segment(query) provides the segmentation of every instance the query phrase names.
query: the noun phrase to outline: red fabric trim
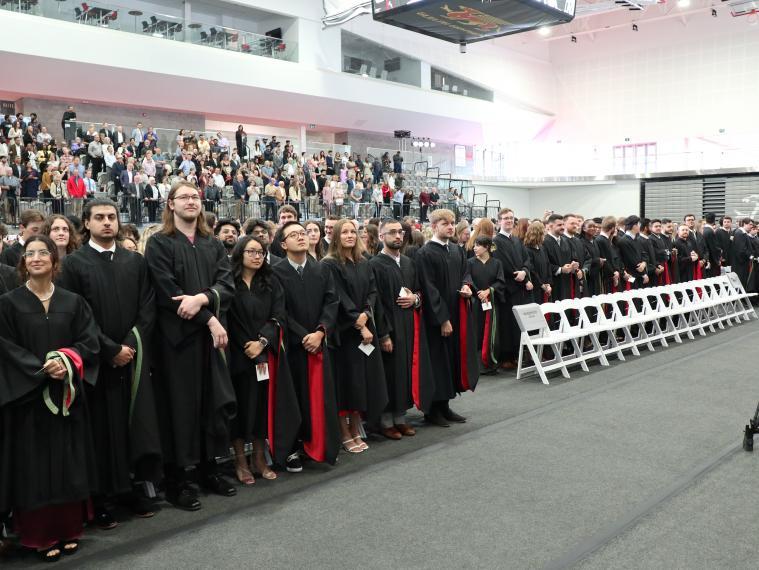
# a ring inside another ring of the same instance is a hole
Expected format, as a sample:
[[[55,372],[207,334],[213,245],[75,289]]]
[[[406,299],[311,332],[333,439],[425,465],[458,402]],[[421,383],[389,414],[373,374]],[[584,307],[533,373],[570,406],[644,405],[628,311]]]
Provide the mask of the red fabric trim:
[[[468,303],[466,299],[460,297],[459,304],[459,351],[461,387],[462,391],[466,391],[470,389],[468,374],[467,359],[467,335],[468,313]]]
[[[71,364],[76,371],[80,379],[84,379],[84,367],[82,358],[76,350],[72,348],[60,348],[58,351],[64,354],[70,360]],[[70,407],[72,400],[72,392],[66,391],[67,395],[65,403],[66,407]]]
[[[574,276],[570,274],[570,299],[574,299],[575,297],[575,278]]]
[[[545,290],[543,293],[543,303],[547,303],[549,300],[549,295]]]
[[[491,311],[486,311],[484,327],[484,333],[481,352],[481,359],[483,364],[486,368],[490,368],[489,355],[491,319]]]
[[[703,273],[702,268],[698,260],[697,262],[696,260],[694,270],[694,280],[699,280],[703,279]],[[700,299],[703,292],[701,288],[696,288],[696,291]]]
[[[414,336],[412,358],[412,367],[411,373],[412,386],[411,384],[413,402],[417,409],[421,410],[420,379],[420,310],[413,310],[414,322]]]
[[[326,420],[324,410],[324,356],[323,351],[316,354],[307,353],[308,364],[307,370],[309,394],[311,431],[311,439],[304,442],[304,451],[313,459],[320,462],[326,461]]]

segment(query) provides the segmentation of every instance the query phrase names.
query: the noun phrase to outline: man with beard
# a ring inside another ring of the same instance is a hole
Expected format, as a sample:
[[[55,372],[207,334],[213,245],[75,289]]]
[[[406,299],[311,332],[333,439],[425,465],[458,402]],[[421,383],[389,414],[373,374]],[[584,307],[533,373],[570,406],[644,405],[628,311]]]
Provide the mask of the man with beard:
[[[369,262],[374,271],[378,296],[376,323],[383,358],[389,401],[387,408],[380,418],[381,433],[387,438],[396,440],[402,437],[415,435],[415,430],[406,421],[406,411],[413,406],[424,412],[429,411],[434,383],[431,374],[431,368],[421,325],[421,291],[415,267],[411,259],[400,253],[404,234],[400,222],[388,218],[380,226],[379,235],[384,247],[378,255],[373,256]]]
[[[730,262],[733,239],[732,218],[728,216],[724,216],[721,221],[721,225],[716,232],[718,246],[722,253],[722,266],[728,266]]]
[[[464,423],[467,419],[450,409],[449,401],[463,391],[474,390],[479,376],[479,364],[474,322],[468,300],[472,297],[471,281],[463,248],[449,242],[455,232],[455,217],[452,211],[445,209],[437,209],[429,215],[433,236],[417,253],[415,259],[419,273],[423,295],[423,312],[429,351],[435,382],[435,389],[429,413],[425,415],[426,422],[442,427],[449,427],[449,422]]]
[[[657,272],[656,281],[657,285],[668,285],[673,282],[670,267],[670,260],[672,245],[668,238],[662,234],[662,222],[658,219],[652,219],[649,225],[651,231],[649,238],[654,250],[654,260],[657,266],[662,268],[662,272]]]
[[[602,219],[601,229],[595,241],[598,247],[600,257],[606,260],[601,269],[601,284],[603,293],[610,293],[616,291],[619,285],[622,270],[621,261],[617,247],[613,242],[616,235],[616,218],[611,216]]]
[[[214,228],[214,235],[223,245],[227,253],[228,260],[231,258],[231,254],[238,240],[240,233],[240,225],[238,221],[233,219],[221,219],[216,224]]]
[[[688,227],[689,233],[689,238],[692,242],[693,248],[696,252],[698,256],[698,261],[693,272],[693,279],[701,279],[706,271],[706,267],[710,254],[703,234],[696,231],[695,214],[686,214],[684,217],[684,224]],[[680,233],[680,229],[678,227],[678,237]]]
[[[116,498],[129,505],[136,517],[152,517],[155,511],[145,498],[133,491],[130,473],[134,473],[136,481],[157,482],[160,478],[160,445],[154,399],[146,351],[151,346],[155,314],[154,294],[149,278],[147,264],[142,256],[115,245],[119,227],[117,205],[110,200],[94,199],[84,207],[83,221],[88,241],[84,246],[65,257],[59,283],[62,287],[82,296],[91,307],[98,327],[100,347],[97,381],[94,385],[85,384],[90,411],[91,429],[95,446],[95,460],[98,470],[98,489],[93,498],[96,524],[103,530],[114,528],[117,524],[105,502]]]
[[[656,252],[654,243],[650,240],[651,231],[649,218],[643,218],[641,222],[641,227],[639,237],[645,253],[646,259],[648,260],[647,273],[649,280],[647,286],[651,287],[658,283],[658,278],[665,272],[662,264],[656,262]]]
[[[518,351],[519,343],[519,329],[512,308],[514,306],[530,302],[529,293],[534,288],[530,278],[530,262],[527,250],[520,240],[512,234],[514,227],[514,212],[508,208],[502,208],[499,213],[500,232],[494,238],[495,249],[492,254],[495,259],[499,260],[502,266],[505,280],[505,295],[502,302],[496,301],[498,315],[501,320],[500,346],[498,348],[498,358],[503,369],[514,369],[516,365],[515,359]]]
[[[646,256],[643,246],[639,237],[640,227],[640,217],[633,215],[626,217],[625,224],[625,233],[619,237],[617,242],[624,269],[630,276],[624,285],[625,289],[636,288],[643,288],[648,284],[649,280],[647,269],[648,265]],[[635,279],[631,282],[629,279]]]
[[[708,256],[707,262],[709,266],[709,270],[704,272],[707,276],[719,276],[721,273],[721,261],[724,253],[719,244],[716,223],[716,217],[714,213],[706,213],[704,217],[705,222],[702,228],[702,237],[704,241],[706,250],[705,252]]]
[[[158,314],[157,344],[159,352],[156,391],[160,418],[163,422],[163,448],[167,463],[167,500],[179,508],[193,511],[202,508],[197,492],[191,484],[191,473],[200,467],[202,485],[210,491],[222,496],[236,495],[235,487],[219,475],[215,458],[228,454],[230,437],[229,422],[236,412],[236,400],[226,361],[227,333],[224,325],[227,309],[235,292],[226,249],[212,235],[205,222],[199,189],[189,182],[179,181],[173,186],[167,198],[162,229],[148,240],[145,254],[155,291]]]
[[[564,234],[564,218],[558,214],[551,214],[547,221],[547,234],[543,243],[549,262],[550,272],[552,276],[552,298],[557,301],[572,298],[572,289],[571,284],[572,274],[579,270],[579,264],[572,260],[572,249]]]
[[[586,296],[586,285],[584,281],[585,250],[579,238],[580,224],[581,224],[580,217],[575,214],[566,214],[564,217],[564,236],[567,240],[570,246],[572,262],[577,265],[577,269],[570,274],[570,298],[576,298]]]

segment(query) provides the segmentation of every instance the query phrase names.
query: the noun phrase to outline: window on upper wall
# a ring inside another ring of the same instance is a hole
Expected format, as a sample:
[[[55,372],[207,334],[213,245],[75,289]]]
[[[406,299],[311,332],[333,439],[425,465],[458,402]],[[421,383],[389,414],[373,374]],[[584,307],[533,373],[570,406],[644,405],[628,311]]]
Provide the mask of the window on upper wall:
[[[342,56],[342,72],[420,87],[421,87],[421,61],[407,56],[401,53],[352,33],[342,30],[341,38]]]
[[[470,97],[492,102],[494,98],[493,92],[446,71],[433,67],[431,70],[431,89],[463,96]]]

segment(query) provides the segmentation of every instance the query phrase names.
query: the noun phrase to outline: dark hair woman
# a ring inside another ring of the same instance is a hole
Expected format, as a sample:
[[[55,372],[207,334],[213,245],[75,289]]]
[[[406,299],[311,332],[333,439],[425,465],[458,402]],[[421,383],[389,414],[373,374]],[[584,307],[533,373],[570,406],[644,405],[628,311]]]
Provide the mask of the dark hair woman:
[[[82,535],[87,502],[94,488],[95,480],[93,453],[86,399],[84,394],[85,366],[96,358],[99,347],[95,322],[87,303],[77,295],[53,284],[59,266],[58,247],[48,236],[37,235],[29,238],[24,245],[18,267],[24,285],[0,297],[0,360],[7,365],[0,374],[0,512],[12,510],[21,545],[39,552],[44,561],[56,561],[62,553],[73,554]],[[2,425],[13,426],[12,432],[3,430]]]
[[[276,473],[268,467],[265,458],[266,439],[272,446],[272,455],[278,464],[284,464],[293,446],[300,423],[300,416],[291,379],[284,358],[279,358],[280,342],[285,315],[284,293],[278,280],[273,277],[271,268],[267,261],[267,247],[261,239],[245,235],[234,247],[231,257],[232,271],[235,283],[235,295],[228,314],[231,360],[231,372],[239,409],[232,426],[233,445],[236,457],[236,476],[243,485],[252,485],[255,481],[253,473],[259,474],[266,479],[276,479]],[[245,442],[253,442],[252,473],[244,453]]]
[[[502,264],[499,260],[490,255],[493,248],[493,240],[488,235],[480,235],[475,240],[473,250],[475,256],[467,260],[474,287],[475,299],[473,297],[472,306],[476,327],[478,354],[480,354],[481,366],[484,372],[496,372],[498,368],[498,361],[494,348],[498,346],[497,307],[504,301],[505,287],[505,281]]]

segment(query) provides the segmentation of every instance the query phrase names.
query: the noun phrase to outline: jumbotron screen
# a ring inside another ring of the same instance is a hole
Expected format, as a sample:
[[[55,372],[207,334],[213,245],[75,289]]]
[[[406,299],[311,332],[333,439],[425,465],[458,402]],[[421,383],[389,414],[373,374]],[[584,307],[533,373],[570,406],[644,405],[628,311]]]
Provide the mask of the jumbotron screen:
[[[470,43],[572,21],[575,14],[575,0],[391,0],[373,0],[373,16],[375,20],[455,43]]]

